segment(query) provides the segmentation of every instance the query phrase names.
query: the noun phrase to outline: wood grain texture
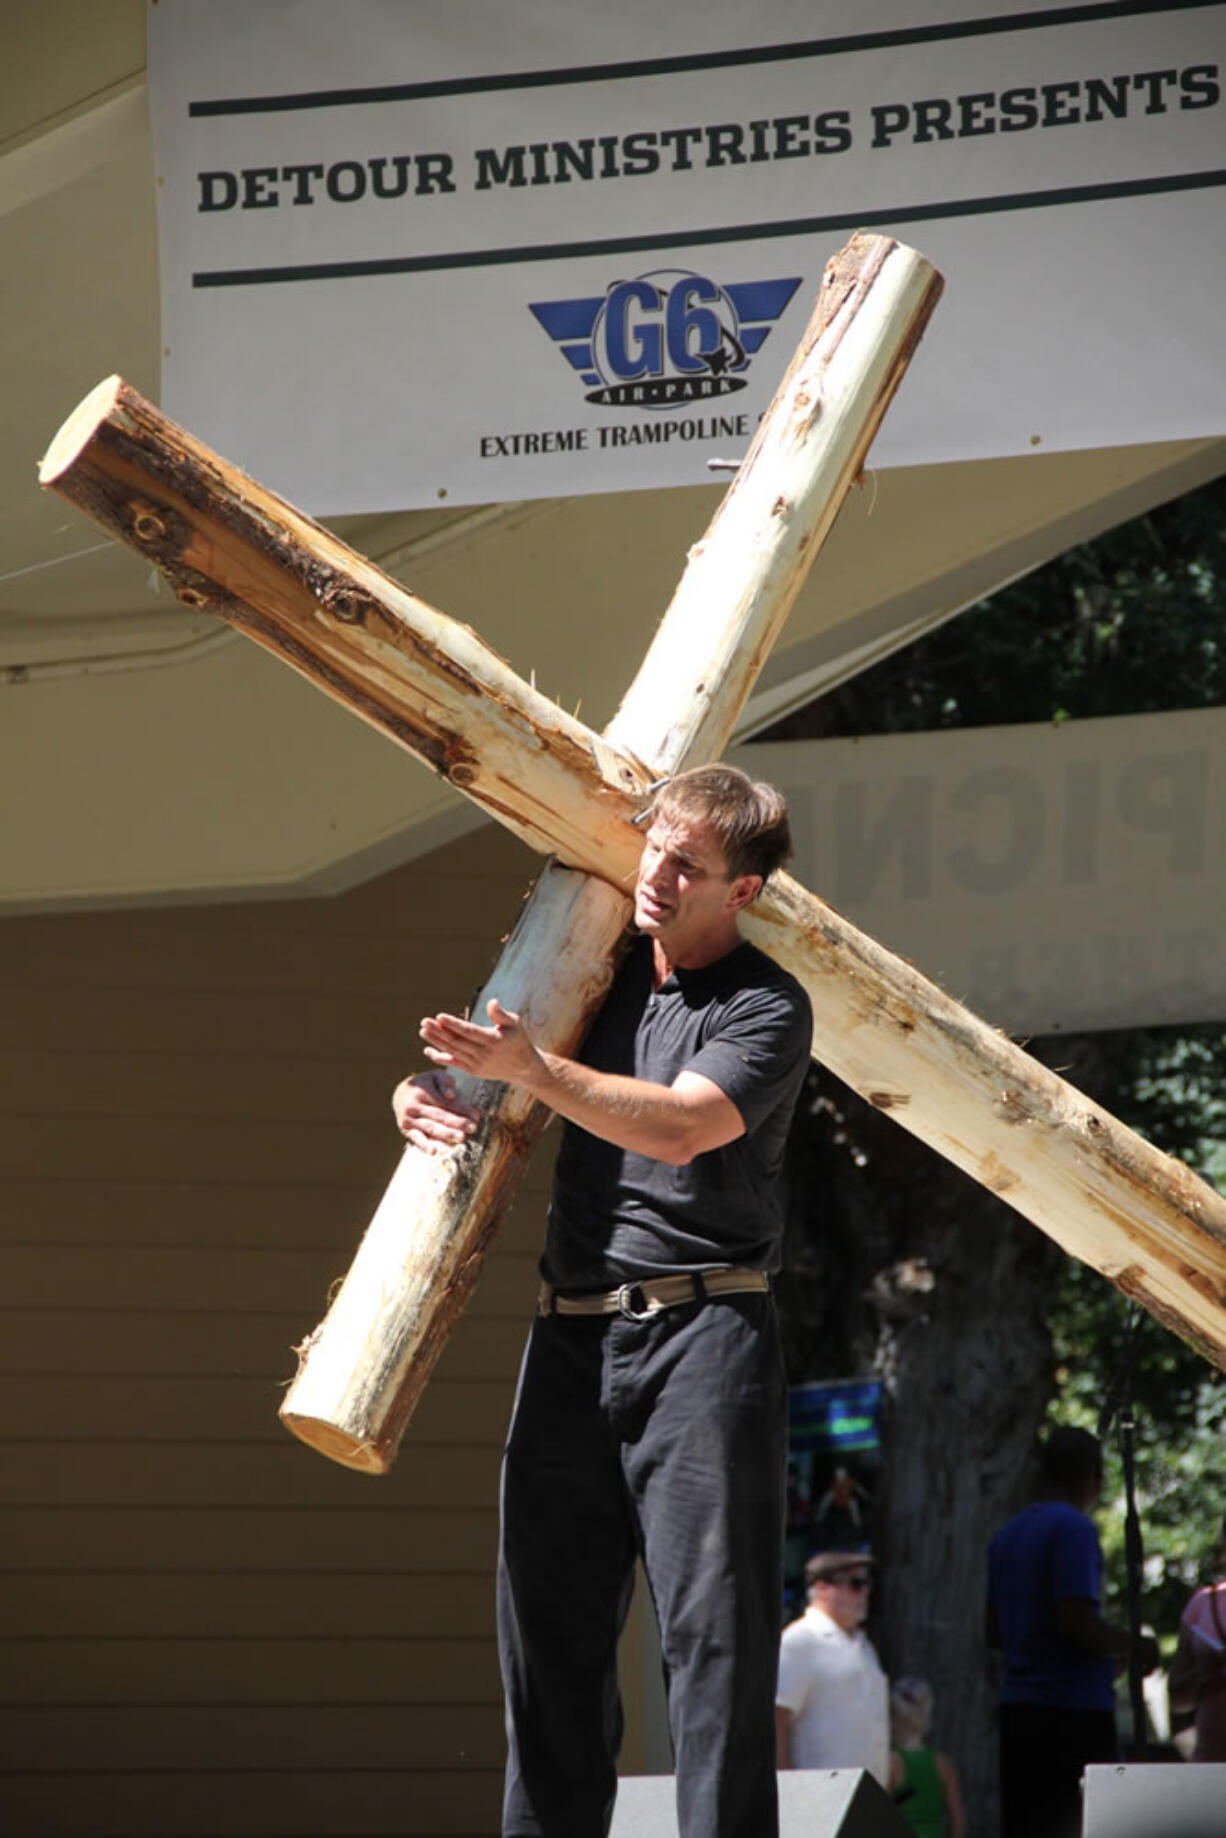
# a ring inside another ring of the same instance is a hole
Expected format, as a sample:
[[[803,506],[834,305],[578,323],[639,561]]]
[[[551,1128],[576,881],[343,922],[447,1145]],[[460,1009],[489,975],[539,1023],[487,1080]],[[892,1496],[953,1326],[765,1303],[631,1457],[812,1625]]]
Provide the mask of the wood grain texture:
[[[500,1700],[492,1625],[497,1462],[520,1356],[548,1167],[531,1170],[473,1308],[451,1338],[398,1469],[375,1489],[290,1442],[275,1420],[294,1341],[341,1271],[399,1148],[387,1100],[394,1077],[419,1062],[414,1018],[438,990],[432,965],[439,901],[469,900],[495,931],[516,913],[531,864],[522,846],[491,827],[350,894],[249,908],[226,905],[5,919],[0,996],[23,1030],[0,1048],[0,1470],[9,1494],[0,1516],[5,1634],[0,1640],[0,1696],[11,1736],[0,1747],[0,1829],[20,1834],[221,1832],[434,1834],[496,1830],[501,1756],[468,1741],[478,1710],[486,1730]],[[304,1129],[329,1133],[329,1088],[340,1133],[371,1131],[359,1180],[338,1184],[301,1148]],[[273,1748],[287,1755],[301,1715],[329,1766],[303,1742],[288,1767],[260,1766],[234,1709],[257,1707]],[[485,935],[446,960],[457,997],[477,985],[492,955]],[[388,968],[395,995],[359,1005],[346,966],[371,961]],[[379,1706],[378,1765],[348,1748],[341,1725]],[[279,974],[273,940],[279,922],[295,940],[293,976]],[[422,1757],[410,1732],[428,1705],[435,1754]],[[171,1168],[158,1146],[168,1126],[192,1174]],[[89,1712],[106,1709],[108,1754]],[[185,1751],[192,1726],[208,1750]]]

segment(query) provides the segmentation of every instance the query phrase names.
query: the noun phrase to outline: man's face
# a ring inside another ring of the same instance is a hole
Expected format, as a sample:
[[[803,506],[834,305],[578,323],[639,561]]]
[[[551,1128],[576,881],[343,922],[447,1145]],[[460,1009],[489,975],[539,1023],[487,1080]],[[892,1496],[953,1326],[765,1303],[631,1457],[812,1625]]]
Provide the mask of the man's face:
[[[854,1632],[866,1618],[868,1610],[870,1577],[867,1567],[862,1564],[854,1564],[827,1577],[819,1579],[815,1585],[816,1604],[847,1633]]]
[[[757,876],[730,878],[722,848],[705,823],[691,819],[656,816],[646,834],[635,888],[635,921],[640,931],[657,940],[671,963],[694,968],[727,948],[735,928],[735,916],[762,884]]]

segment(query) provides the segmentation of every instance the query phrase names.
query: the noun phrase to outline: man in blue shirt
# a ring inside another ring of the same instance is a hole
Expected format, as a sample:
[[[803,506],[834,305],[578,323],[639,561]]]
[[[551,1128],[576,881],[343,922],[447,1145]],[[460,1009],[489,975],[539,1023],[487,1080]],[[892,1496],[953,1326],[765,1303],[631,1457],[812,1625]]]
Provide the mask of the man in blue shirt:
[[[988,1645],[1004,1650],[1000,1708],[1001,1838],[1076,1838],[1081,1829],[1080,1781],[1085,1766],[1117,1759],[1113,1684],[1116,1660],[1128,1657],[1129,1635],[1106,1624],[1100,1617],[1102,1557],[1097,1531],[1088,1514],[1102,1491],[1102,1457],[1099,1442],[1086,1431],[1064,1426],[1052,1431],[1041,1450],[1038,1497],[997,1531],[989,1549],[987,1623]],[[1156,1643],[1145,1641],[1145,1659],[1157,1664]]]

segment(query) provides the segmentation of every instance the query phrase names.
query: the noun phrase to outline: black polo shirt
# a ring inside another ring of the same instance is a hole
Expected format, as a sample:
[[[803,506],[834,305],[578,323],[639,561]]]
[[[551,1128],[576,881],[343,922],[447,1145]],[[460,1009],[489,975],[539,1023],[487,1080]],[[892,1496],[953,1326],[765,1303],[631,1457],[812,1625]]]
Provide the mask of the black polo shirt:
[[[677,1167],[615,1146],[567,1122],[557,1163],[541,1269],[546,1279],[562,1290],[599,1291],[648,1276],[722,1265],[778,1269],[783,1225],[778,1183],[788,1128],[811,1052],[812,1018],[808,997],[796,979],[746,941],[703,970],[675,970],[656,992],[650,939],[637,939],[577,1057],[592,1068],[670,1086],[683,1069],[708,1077],[735,1104],[747,1128],[743,1137]]]

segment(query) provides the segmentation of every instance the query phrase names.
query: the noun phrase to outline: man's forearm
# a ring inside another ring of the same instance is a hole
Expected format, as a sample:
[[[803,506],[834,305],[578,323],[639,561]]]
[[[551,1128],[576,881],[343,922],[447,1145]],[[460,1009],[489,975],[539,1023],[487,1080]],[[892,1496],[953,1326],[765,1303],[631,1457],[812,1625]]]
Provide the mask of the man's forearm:
[[[627,1076],[596,1071],[578,1062],[537,1049],[542,1071],[527,1084],[533,1095],[568,1120],[623,1149],[667,1163],[683,1165],[714,1144],[701,1097],[687,1091]]]
[[[775,1713],[776,1735],[776,1765],[778,1770],[790,1770],[792,1766],[792,1749],[791,1745],[792,1713],[780,1706],[776,1706]]]
[[[421,1031],[427,1054],[438,1066],[458,1067],[477,1077],[515,1084],[573,1123],[617,1146],[660,1161],[681,1165],[744,1134],[744,1123],[734,1103],[713,1081],[698,1073],[682,1071],[670,1086],[593,1069],[579,1062],[538,1048],[517,1016],[492,999],[488,1005],[489,1025],[447,1014],[422,1018]]]

